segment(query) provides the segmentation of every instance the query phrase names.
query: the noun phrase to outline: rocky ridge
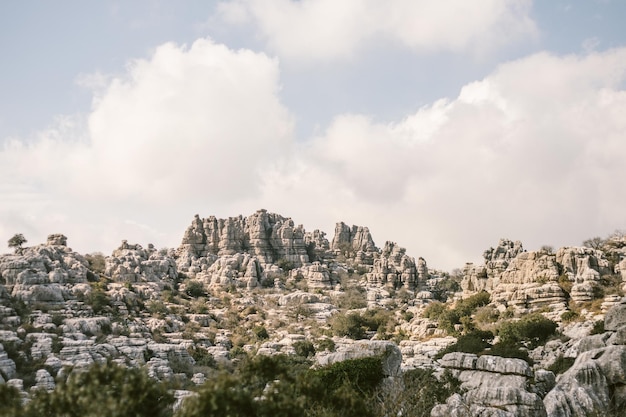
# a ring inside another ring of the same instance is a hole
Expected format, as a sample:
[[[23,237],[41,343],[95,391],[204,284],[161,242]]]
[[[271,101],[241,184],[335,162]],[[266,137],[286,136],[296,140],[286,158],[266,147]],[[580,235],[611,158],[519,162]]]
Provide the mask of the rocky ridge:
[[[318,364],[366,355],[385,356],[390,378],[416,367],[447,371],[460,380],[462,390],[434,409],[432,415],[571,416],[623,407],[626,369],[622,367],[625,328],[621,316],[625,305],[621,297],[626,276],[626,238],[608,239],[602,248],[574,247],[526,252],[520,243],[504,239],[484,253],[484,265],[466,265],[456,291],[454,278],[443,272],[429,269],[424,258],[413,258],[394,242],[387,242],[379,250],[367,228],[337,223],[332,241],[321,231],[308,232],[289,218],[259,209],[255,214],[224,219],[194,217],[177,249],[161,249],[124,242],[107,257],[99,254],[81,255],[68,248],[65,235],[51,235],[45,244],[22,249],[21,253],[0,255],[0,382],[17,386],[26,392],[33,389],[53,389],[56,380],[72,370],[110,361],[134,367],[146,367],[152,377],[162,380],[178,379],[191,386],[204,382],[217,363],[229,363],[246,354],[301,354],[302,345],[310,344]],[[536,311],[558,322],[561,334],[570,336],[529,350],[534,366],[520,359],[455,352],[437,359],[438,352],[455,342],[457,334],[449,334],[437,321],[424,316],[425,307],[438,300],[452,307],[456,300],[469,298],[483,290],[490,294],[489,305],[503,316],[522,316]],[[357,336],[342,328],[350,315],[378,320],[375,325],[363,323]],[[571,369],[557,375],[547,370],[559,358],[576,359]],[[590,336],[593,322],[603,319],[606,312],[605,332]]]

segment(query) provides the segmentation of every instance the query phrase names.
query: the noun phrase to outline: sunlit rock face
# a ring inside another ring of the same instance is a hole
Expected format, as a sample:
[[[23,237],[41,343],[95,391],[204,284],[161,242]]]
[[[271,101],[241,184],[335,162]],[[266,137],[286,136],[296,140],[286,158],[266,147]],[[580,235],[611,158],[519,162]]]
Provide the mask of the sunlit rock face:
[[[7,293],[11,296],[29,303],[41,302],[46,303],[61,303],[71,298],[71,291],[74,285],[87,282],[88,270],[88,264],[84,257],[67,247],[67,238],[61,234],[49,236],[46,244],[23,248],[18,254],[10,254],[0,255],[0,282],[3,282]]]
[[[196,259],[207,258],[213,258],[240,253],[246,253],[254,257],[262,264],[270,264],[283,260],[298,266],[309,262],[304,228],[300,225],[295,227],[293,220],[264,210],[260,210],[248,217],[241,216],[218,219],[213,216],[202,219],[197,215],[185,232],[181,244],[177,250],[179,265],[183,271]],[[322,239],[317,235],[317,241],[323,246]],[[316,240],[315,236],[309,240]]]
[[[465,298],[479,291],[489,291],[492,296],[491,301],[502,309],[512,307],[521,312],[550,311],[555,318],[567,309],[568,298],[578,303],[592,300],[602,278],[613,273],[610,263],[602,251],[585,247],[564,247],[553,253],[544,250],[531,252],[524,251],[521,243],[502,239],[496,248],[491,248],[484,253],[485,263],[481,265],[467,264],[464,270],[464,277],[461,284]]]
[[[116,281],[133,283],[140,282],[159,282],[163,280],[174,280],[177,276],[177,268],[172,252],[165,250],[157,250],[151,243],[146,250],[140,244],[130,244],[126,241],[123,241],[120,247],[114,250],[111,256],[106,258],[106,264],[105,274]]]

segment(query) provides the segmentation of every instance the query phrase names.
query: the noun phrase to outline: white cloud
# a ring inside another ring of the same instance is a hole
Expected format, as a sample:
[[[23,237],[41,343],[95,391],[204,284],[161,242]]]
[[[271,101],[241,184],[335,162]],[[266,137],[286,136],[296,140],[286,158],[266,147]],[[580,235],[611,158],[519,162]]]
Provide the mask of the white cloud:
[[[503,237],[522,240],[529,250],[544,244],[577,244],[586,238],[624,228],[626,137],[626,48],[580,56],[556,56],[544,52],[501,65],[485,78],[465,85],[456,98],[436,101],[392,123],[379,123],[362,114],[340,114],[320,135],[295,143],[292,116],[279,100],[280,76],[277,61],[247,50],[234,51],[205,39],[188,48],[169,44],[159,47],[151,58],[130,63],[126,75],[111,79],[98,93],[85,125],[67,118],[26,143],[11,141],[0,152],[0,235],[6,241],[13,233],[23,232],[31,243],[43,240],[48,233],[64,232],[76,250],[110,252],[121,240],[175,247],[194,214],[228,216],[252,213],[260,207],[289,216],[309,230],[320,228],[332,234],[335,221],[369,226],[379,247],[388,239],[396,241],[414,256],[423,256],[432,267],[453,268],[480,257],[481,251]]]
[[[558,56],[542,53],[502,65],[486,78],[467,85],[455,100],[437,102],[421,109],[397,123],[380,124],[358,115],[338,117],[325,133],[301,150],[300,159],[290,167],[296,174],[278,173],[266,185],[266,199],[279,206],[295,207],[281,197],[281,190],[289,189],[289,198],[299,202],[298,214],[328,225],[340,220],[369,226],[378,245],[391,238],[405,245],[414,256],[424,256],[430,265],[449,268],[462,266],[465,260],[478,260],[483,249],[495,244],[500,237],[522,240],[528,249],[536,249],[543,244],[580,244],[586,237],[605,234],[624,226],[622,209],[626,204],[622,181],[626,176],[626,121],[620,115],[626,113],[626,93],[620,87],[626,78],[626,48],[584,56]],[[310,207],[330,207],[312,214]]]
[[[217,16],[227,23],[240,25],[252,23],[256,26],[260,35],[280,57],[301,62],[312,62],[347,58],[377,39],[389,40],[418,52],[429,52],[441,50],[482,54],[510,43],[538,36],[538,31],[530,15],[532,2],[528,0],[483,0],[470,2],[463,0],[390,0],[382,2],[377,0],[300,0],[232,0],[218,4]]]
[[[81,77],[85,80],[96,79],[104,87],[96,92],[91,112],[81,124],[72,119],[59,119],[53,126],[27,142],[10,141],[0,153],[0,178],[13,178],[14,186],[29,190],[32,199],[49,201],[45,204],[6,204],[0,219],[19,218],[23,221],[0,221],[2,235],[16,233],[10,228],[34,222],[39,222],[37,241],[61,228],[71,237],[81,235],[98,249],[104,246],[99,236],[86,236],[81,224],[73,224],[79,215],[95,225],[108,224],[100,232],[107,240],[114,231],[132,230],[133,237],[160,236],[149,229],[163,229],[163,218],[181,216],[182,223],[196,210],[243,200],[257,193],[262,172],[290,149],[292,136],[293,119],[277,97],[280,88],[278,62],[262,54],[244,50],[235,51],[203,38],[189,47],[165,44],[157,48],[150,58],[130,62],[124,75],[116,77]],[[67,222],[47,221],[46,212],[68,210]],[[112,242],[108,239],[105,245],[112,249]],[[118,235],[112,239],[116,244],[121,239]]]

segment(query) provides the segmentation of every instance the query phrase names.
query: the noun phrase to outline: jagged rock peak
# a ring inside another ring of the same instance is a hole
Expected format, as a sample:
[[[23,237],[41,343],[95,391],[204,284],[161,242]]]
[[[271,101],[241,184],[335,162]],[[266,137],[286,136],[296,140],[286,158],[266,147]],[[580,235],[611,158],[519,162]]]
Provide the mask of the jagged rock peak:
[[[61,234],[51,234],[47,236],[47,241],[46,245],[49,246],[67,246],[67,238],[65,235]]]
[[[496,248],[492,247],[488,249],[483,253],[483,257],[486,263],[491,261],[502,260],[509,260],[515,258],[516,256],[524,251],[522,244],[519,240],[514,242],[508,239],[500,239]]]
[[[355,252],[361,251],[366,252],[378,252],[378,251],[368,228],[354,225],[350,227],[343,222],[340,222],[336,224],[334,237],[332,243],[332,250],[339,250],[347,246]]]
[[[302,225],[295,226],[292,219],[262,209],[247,217],[242,216],[219,219],[214,216],[202,219],[198,214],[187,229],[177,252],[178,256],[183,256],[199,258],[213,255],[217,256],[234,255],[238,253],[247,253],[257,258],[261,263],[268,264],[283,259],[297,266],[310,262],[305,241],[305,232]]]

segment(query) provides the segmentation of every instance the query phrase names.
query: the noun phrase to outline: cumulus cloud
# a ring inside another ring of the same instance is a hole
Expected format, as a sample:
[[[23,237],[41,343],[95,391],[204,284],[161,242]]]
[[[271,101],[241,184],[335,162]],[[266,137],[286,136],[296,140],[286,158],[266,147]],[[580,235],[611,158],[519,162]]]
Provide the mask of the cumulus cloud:
[[[293,176],[284,170],[265,185],[267,201],[288,206],[288,201],[281,200],[281,190],[290,189],[289,197],[300,202],[302,217],[316,218],[317,223],[329,223],[334,219],[369,226],[380,246],[388,238],[405,245],[414,256],[424,256],[431,265],[449,268],[462,266],[464,261],[478,260],[483,249],[493,245],[502,237],[522,240],[528,249],[537,249],[543,244],[576,245],[586,238],[624,227],[622,209],[626,204],[622,181],[626,174],[626,123],[620,115],[626,111],[626,92],[622,89],[626,75],[626,48],[583,56],[559,56],[541,53],[502,65],[486,78],[466,85],[454,100],[440,100],[395,123],[381,124],[359,115],[345,115],[337,118],[324,134],[302,147],[299,162],[292,164]],[[310,207],[331,207],[311,214]]]
[[[60,118],[53,127],[26,142],[8,141],[0,152],[0,233],[6,241],[13,233],[24,232],[31,243],[43,240],[48,233],[64,232],[75,249],[111,251],[121,240],[175,247],[193,214],[227,216],[252,213],[260,207],[289,216],[309,230],[316,228],[332,233],[335,221],[369,226],[379,247],[387,240],[395,240],[413,256],[424,256],[431,267],[451,269],[477,257],[501,237],[521,240],[529,250],[543,245],[579,244],[583,239],[623,228],[623,208],[626,204],[622,181],[626,174],[626,90],[626,48],[569,57],[540,53],[503,64],[486,77],[464,85],[455,98],[438,100],[388,124],[360,114],[341,114],[317,136],[295,141],[292,116],[279,100],[280,74],[277,60],[246,50],[234,51],[205,39],[186,47],[169,44],[159,47],[150,58],[131,62],[125,74],[110,77],[96,93],[92,110],[86,118]]]
[[[462,0],[444,0],[435,2],[426,0],[391,0],[382,2],[375,0],[346,0],[338,2],[331,0],[230,0],[219,4],[217,15],[223,21],[236,25],[251,24],[256,26],[260,35],[274,52],[284,58],[300,62],[310,62],[343,59],[351,56],[358,50],[366,47],[368,43],[378,39],[390,40],[418,52],[429,52],[441,50],[482,54],[507,44],[536,36],[538,32],[530,14],[532,4],[531,0],[483,0],[470,2]]]
[[[101,232],[122,231],[133,225],[138,237],[145,237],[151,227],[156,228],[165,216],[192,215],[188,210],[210,207],[212,201],[222,204],[244,200],[257,192],[262,172],[290,148],[293,123],[290,113],[279,101],[279,68],[276,60],[248,50],[233,51],[208,39],[199,39],[189,47],[167,44],[158,47],[151,57],[130,62],[125,73],[114,77],[97,77],[102,88],[96,91],[91,112],[78,123],[61,120],[29,141],[10,141],[0,153],[2,178],[14,178],[12,186],[25,190],[33,198],[42,199],[49,194],[56,211],[64,209],[70,214],[93,212],[92,223],[112,222]],[[42,205],[6,204],[2,218],[28,218],[32,221],[43,221]],[[81,234],[69,219],[65,224],[46,224],[47,227],[67,227],[63,232]],[[13,225],[25,224],[26,220],[2,225],[3,236]],[[146,221],[154,221],[148,228],[136,226]]]

